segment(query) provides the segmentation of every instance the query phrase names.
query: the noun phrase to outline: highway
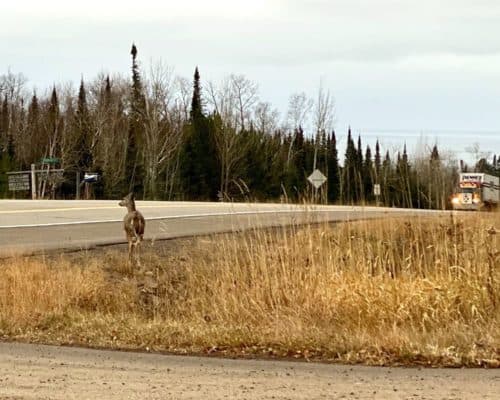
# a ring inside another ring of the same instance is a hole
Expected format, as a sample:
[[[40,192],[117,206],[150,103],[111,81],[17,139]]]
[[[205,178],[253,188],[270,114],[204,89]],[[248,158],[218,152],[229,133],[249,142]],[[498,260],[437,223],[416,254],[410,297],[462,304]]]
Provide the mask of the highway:
[[[5,256],[34,253],[47,250],[86,249],[101,245],[121,243],[125,242],[122,223],[126,210],[118,205],[118,200],[91,201],[57,200],[0,200],[0,256]],[[137,201],[137,207],[143,214],[147,222],[145,240],[154,240],[241,230],[251,227],[266,227],[305,222],[336,221],[407,215],[427,215],[436,211],[411,210],[388,208],[337,206],[301,206],[285,204],[170,202]]]

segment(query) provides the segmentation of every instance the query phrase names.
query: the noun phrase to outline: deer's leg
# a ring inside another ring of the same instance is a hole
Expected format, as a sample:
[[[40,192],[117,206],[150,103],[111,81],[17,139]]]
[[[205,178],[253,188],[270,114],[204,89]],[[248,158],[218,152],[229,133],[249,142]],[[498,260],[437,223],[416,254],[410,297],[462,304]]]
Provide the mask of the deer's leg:
[[[129,261],[132,261],[133,246],[133,242],[131,238],[128,238],[128,249]]]
[[[136,262],[138,266],[141,266],[140,259],[140,251],[139,247],[140,243],[140,239],[139,239],[135,242],[134,246],[135,248],[135,252]]]

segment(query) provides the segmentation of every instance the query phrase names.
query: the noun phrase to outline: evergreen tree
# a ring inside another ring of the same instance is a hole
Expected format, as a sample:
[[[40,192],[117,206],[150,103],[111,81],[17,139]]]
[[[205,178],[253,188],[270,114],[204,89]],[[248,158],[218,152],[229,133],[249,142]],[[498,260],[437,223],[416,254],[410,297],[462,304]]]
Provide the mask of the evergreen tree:
[[[392,196],[393,190],[391,183],[392,174],[391,161],[388,149],[387,151],[384,160],[382,164],[381,173],[381,193],[383,197],[383,201],[386,206],[393,205],[393,200]]]
[[[363,175],[363,151],[362,147],[361,138],[359,134],[358,137],[357,146],[356,153],[357,151],[356,158],[356,165],[355,163],[356,171],[356,196],[358,202],[364,198]]]
[[[91,150],[91,131],[90,133],[91,123],[86,97],[86,92],[83,79],[82,79],[80,84],[78,96],[77,107],[75,115],[76,141],[75,149],[76,167],[78,171],[80,171],[82,178],[84,172],[89,172],[93,162],[93,156]]]
[[[338,157],[338,153],[336,145],[336,138],[335,133],[333,130],[331,134],[328,138],[327,147],[328,147],[327,170],[327,186],[328,194],[327,192],[328,203],[334,203],[338,201],[340,193],[340,175]]]
[[[374,173],[373,164],[370,146],[367,146],[365,156],[363,167],[363,183],[365,198],[366,201],[373,201],[373,183]]]
[[[202,101],[201,97],[201,93],[200,76],[198,67],[195,68],[193,83],[193,92],[191,104],[191,109],[190,114],[192,122],[197,119],[202,119],[204,115]]]
[[[23,149],[25,156],[23,160],[23,167],[26,168],[38,158],[41,156],[41,145],[40,112],[40,108],[38,98],[35,91],[28,107],[26,129],[25,136],[26,134],[26,140],[22,142],[24,143]],[[26,145],[30,142],[31,146]]]
[[[51,157],[56,157],[60,155],[60,135],[62,119],[61,118],[59,106],[59,102],[56,88],[54,85],[52,92],[47,114],[48,125],[47,123],[46,128],[47,126],[48,146],[45,155]]]
[[[10,135],[9,122],[9,106],[7,96],[6,94],[0,108],[0,195],[5,198],[8,194],[8,181],[6,173],[11,170],[11,161],[12,161],[9,149],[9,139]]]
[[[354,142],[352,139],[351,130],[349,127],[348,132],[347,145],[346,149],[342,179],[342,201],[348,204],[359,200],[358,196],[357,185],[358,178],[357,177],[357,166],[359,158],[358,153],[354,144]]]
[[[434,145],[430,157],[430,175],[428,193],[429,204],[428,207],[431,208],[442,208],[442,200],[441,192],[443,185],[441,178],[441,166],[440,157],[437,145]]]
[[[8,143],[8,138],[10,134],[10,128],[9,130],[10,120],[9,104],[8,100],[7,95],[5,95],[0,108],[0,152],[7,151]]]
[[[198,68],[196,66],[193,82],[193,91],[190,114],[190,120],[189,124],[186,128],[186,137],[182,154],[182,165],[181,167],[184,192],[190,200],[217,200],[218,191],[220,186],[220,172],[214,138],[214,132],[217,127],[216,116],[205,117],[203,109],[201,91],[200,76]]]
[[[399,195],[400,203],[397,205],[404,207],[412,207],[412,195],[410,183],[410,169],[406,146],[405,142],[402,157],[398,151],[398,161],[396,166],[398,175],[397,177],[398,183],[397,188]]]
[[[380,183],[379,181],[381,169],[381,158],[379,142],[378,139],[376,142],[374,163],[375,173],[375,179],[376,183]]]
[[[142,153],[143,145],[145,100],[139,68],[137,61],[137,48],[134,43],[131,48],[132,62],[131,109],[129,116],[128,143],[125,161],[125,167],[124,186],[127,191],[133,191],[138,196],[144,196],[144,180],[143,157]]]

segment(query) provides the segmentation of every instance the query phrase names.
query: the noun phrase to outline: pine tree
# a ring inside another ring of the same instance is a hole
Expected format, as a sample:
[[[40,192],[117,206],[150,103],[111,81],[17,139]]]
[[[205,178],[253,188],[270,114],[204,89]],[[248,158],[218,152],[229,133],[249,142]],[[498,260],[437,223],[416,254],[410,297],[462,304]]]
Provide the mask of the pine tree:
[[[90,131],[91,127],[90,126],[91,122],[86,97],[86,92],[83,79],[82,79],[80,84],[78,96],[77,107],[75,115],[76,135],[77,135],[75,148],[76,162],[76,167],[78,171],[80,171],[82,178],[84,172],[89,172],[93,162],[93,156],[91,150],[90,137],[91,133]]]
[[[356,165],[355,163],[356,171],[356,196],[358,202],[364,198],[363,177],[363,151],[362,147],[361,138],[359,134],[358,137],[356,153]]]
[[[358,153],[352,139],[351,130],[349,126],[348,133],[347,144],[345,156],[343,172],[342,177],[342,201],[348,204],[359,200],[358,196],[357,185],[358,178],[357,169],[358,159],[359,161]]]
[[[131,109],[129,117],[128,142],[127,151],[125,162],[125,180],[124,184],[128,191],[133,191],[138,196],[143,195],[144,187],[144,176],[142,151],[144,130],[144,121],[145,101],[139,69],[137,61],[137,48],[134,43],[131,48],[132,62],[132,75],[131,98]]]
[[[10,119],[9,104],[8,100],[7,95],[5,95],[0,108],[0,152],[7,151],[8,145],[8,140],[10,133],[9,125]]]
[[[8,181],[7,176],[5,173],[11,170],[11,158],[9,148],[9,139],[10,135],[9,122],[9,106],[7,96],[6,94],[0,108],[0,196],[5,197],[8,193]]]
[[[182,154],[182,164],[181,166],[182,182],[184,186],[184,192],[189,200],[217,200],[218,191],[220,186],[220,171],[214,139],[214,132],[216,128],[217,121],[215,116],[206,117],[203,110],[200,79],[198,67],[196,67],[193,80],[193,91],[190,114],[191,119],[189,124],[186,128],[186,138]]]
[[[198,67],[195,68],[193,83],[193,92],[191,104],[191,109],[190,114],[192,122],[196,119],[203,117],[203,107],[201,97],[201,93],[200,76]]]
[[[328,203],[334,203],[338,201],[340,193],[340,175],[338,157],[338,153],[336,145],[336,138],[335,133],[333,130],[331,134],[328,138],[328,151],[327,166],[328,164],[327,173],[327,178],[328,192],[327,196],[328,200]]]
[[[370,146],[367,146],[365,156],[363,167],[363,183],[365,198],[366,201],[373,201],[373,179],[374,175],[373,164]]]
[[[408,160],[408,156],[405,142],[402,157],[398,152],[398,162],[396,167],[398,176],[398,191],[400,195],[401,202],[399,205],[403,207],[412,207],[412,197],[410,181],[410,168]]]
[[[383,197],[383,201],[387,207],[388,206],[393,205],[393,200],[392,196],[393,190],[391,183],[392,167],[389,151],[387,149],[384,160],[382,164],[381,173],[381,193]]]
[[[61,119],[59,107],[59,102],[56,88],[54,85],[51,95],[47,116],[48,120],[47,131],[47,135],[49,140],[46,155],[50,157],[55,157],[60,154],[60,137]]]
[[[27,119],[26,136],[26,141],[23,143],[31,143],[33,146],[23,146],[26,153],[25,154],[26,158],[23,160],[25,163],[24,167],[28,168],[28,165],[34,162],[36,158],[42,156],[40,155],[42,145],[41,140],[40,117],[40,108],[36,92],[34,92],[30,103],[28,107]]]
[[[379,181],[380,177],[381,167],[381,158],[379,142],[377,139],[376,144],[376,149],[374,162],[375,174],[375,179],[376,183],[380,183]]]
[[[440,167],[441,165],[439,153],[437,146],[438,145],[434,145],[430,157],[430,175],[428,193],[429,204],[429,208],[442,208],[440,205],[442,199],[441,198],[440,194],[442,186],[441,178],[441,174]]]

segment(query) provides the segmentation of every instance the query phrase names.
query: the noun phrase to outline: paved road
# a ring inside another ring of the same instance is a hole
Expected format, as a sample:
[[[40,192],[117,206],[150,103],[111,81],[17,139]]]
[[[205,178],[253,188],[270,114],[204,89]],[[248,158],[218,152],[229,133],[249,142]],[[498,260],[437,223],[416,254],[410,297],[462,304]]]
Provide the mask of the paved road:
[[[377,368],[358,366],[346,366],[290,362],[247,360],[237,360],[130,353],[44,346],[0,343],[0,399],[217,399],[441,399],[497,399],[500,392],[500,370],[462,369]]]
[[[117,201],[62,201],[0,200],[0,255],[4,256],[53,249],[88,248],[97,245],[120,243],[125,240],[121,221],[126,210],[118,206]],[[306,207],[293,205],[273,204],[218,203],[182,202],[162,202],[138,201],[137,206],[143,213],[147,221],[146,239],[161,239],[243,229],[254,226],[263,227],[309,221],[334,221],[352,219],[380,217],[388,215],[421,215],[434,212],[430,211],[367,207],[322,206]]]

